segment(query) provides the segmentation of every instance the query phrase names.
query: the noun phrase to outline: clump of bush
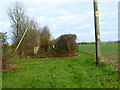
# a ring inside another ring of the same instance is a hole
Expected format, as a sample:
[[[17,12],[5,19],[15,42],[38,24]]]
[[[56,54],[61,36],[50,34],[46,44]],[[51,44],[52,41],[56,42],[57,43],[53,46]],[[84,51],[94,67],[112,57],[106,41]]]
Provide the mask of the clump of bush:
[[[13,52],[12,48],[9,46],[5,46],[7,47],[2,48],[2,69],[4,69],[8,68],[12,61],[10,60],[13,60],[12,54]]]
[[[60,37],[55,40],[52,46],[54,46],[52,48],[52,52],[54,56],[60,57],[69,56],[75,56],[76,55],[77,47],[76,38],[77,38],[75,34],[64,34],[66,35],[61,35]]]
[[[11,59],[13,51],[11,47],[11,45],[10,47],[7,41],[7,35],[6,34],[8,33],[4,33],[0,32],[0,57],[3,57],[1,58],[0,59],[1,59],[0,66],[1,64],[1,68],[2,70],[7,68],[9,65],[10,63],[11,65]]]
[[[40,34],[40,45],[39,43],[40,47],[40,52],[43,53],[47,53],[48,51],[50,42],[51,34],[48,28],[48,26],[47,28],[46,26],[42,28]]]

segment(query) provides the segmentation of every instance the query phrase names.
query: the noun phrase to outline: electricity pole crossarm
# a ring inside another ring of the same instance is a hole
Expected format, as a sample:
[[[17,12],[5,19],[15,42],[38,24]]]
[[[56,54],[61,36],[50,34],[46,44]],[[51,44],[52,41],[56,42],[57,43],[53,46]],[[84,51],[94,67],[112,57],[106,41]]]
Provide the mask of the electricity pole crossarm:
[[[24,38],[28,30],[28,27],[27,27],[22,37],[15,50],[15,52],[16,52]]]
[[[94,16],[95,30],[95,34],[96,48],[96,64],[99,64],[100,62],[101,56],[100,43],[100,31],[99,18],[98,5],[98,0],[94,0],[93,5],[94,3]]]

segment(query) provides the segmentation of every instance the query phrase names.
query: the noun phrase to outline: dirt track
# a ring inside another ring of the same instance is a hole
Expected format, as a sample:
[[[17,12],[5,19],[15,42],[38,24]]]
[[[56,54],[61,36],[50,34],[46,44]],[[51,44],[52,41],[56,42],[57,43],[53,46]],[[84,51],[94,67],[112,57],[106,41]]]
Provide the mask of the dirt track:
[[[110,64],[112,64],[116,69],[120,71],[120,65],[116,62],[107,58],[106,58],[102,56],[102,60],[109,63]],[[90,52],[89,52],[85,50],[80,50],[82,51],[86,53],[87,53],[91,54],[95,56],[97,54]]]

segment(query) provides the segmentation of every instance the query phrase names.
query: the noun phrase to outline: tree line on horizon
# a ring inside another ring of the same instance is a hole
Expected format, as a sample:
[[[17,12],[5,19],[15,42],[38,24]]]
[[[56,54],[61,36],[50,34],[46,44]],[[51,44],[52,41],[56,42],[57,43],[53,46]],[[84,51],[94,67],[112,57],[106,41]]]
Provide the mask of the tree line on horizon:
[[[104,44],[116,44],[120,43],[120,41],[102,41],[99,43]],[[81,43],[77,43],[80,44],[96,44],[96,42],[79,42]]]

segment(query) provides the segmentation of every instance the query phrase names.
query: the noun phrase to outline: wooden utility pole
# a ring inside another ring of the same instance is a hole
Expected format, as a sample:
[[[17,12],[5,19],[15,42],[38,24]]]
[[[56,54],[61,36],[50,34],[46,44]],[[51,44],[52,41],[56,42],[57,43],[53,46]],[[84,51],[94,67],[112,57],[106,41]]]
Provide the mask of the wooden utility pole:
[[[93,2],[94,6],[94,18],[95,30],[95,34],[96,48],[96,64],[99,65],[100,64],[101,56],[100,43],[100,31],[99,18],[98,5],[98,0],[94,0]]]

